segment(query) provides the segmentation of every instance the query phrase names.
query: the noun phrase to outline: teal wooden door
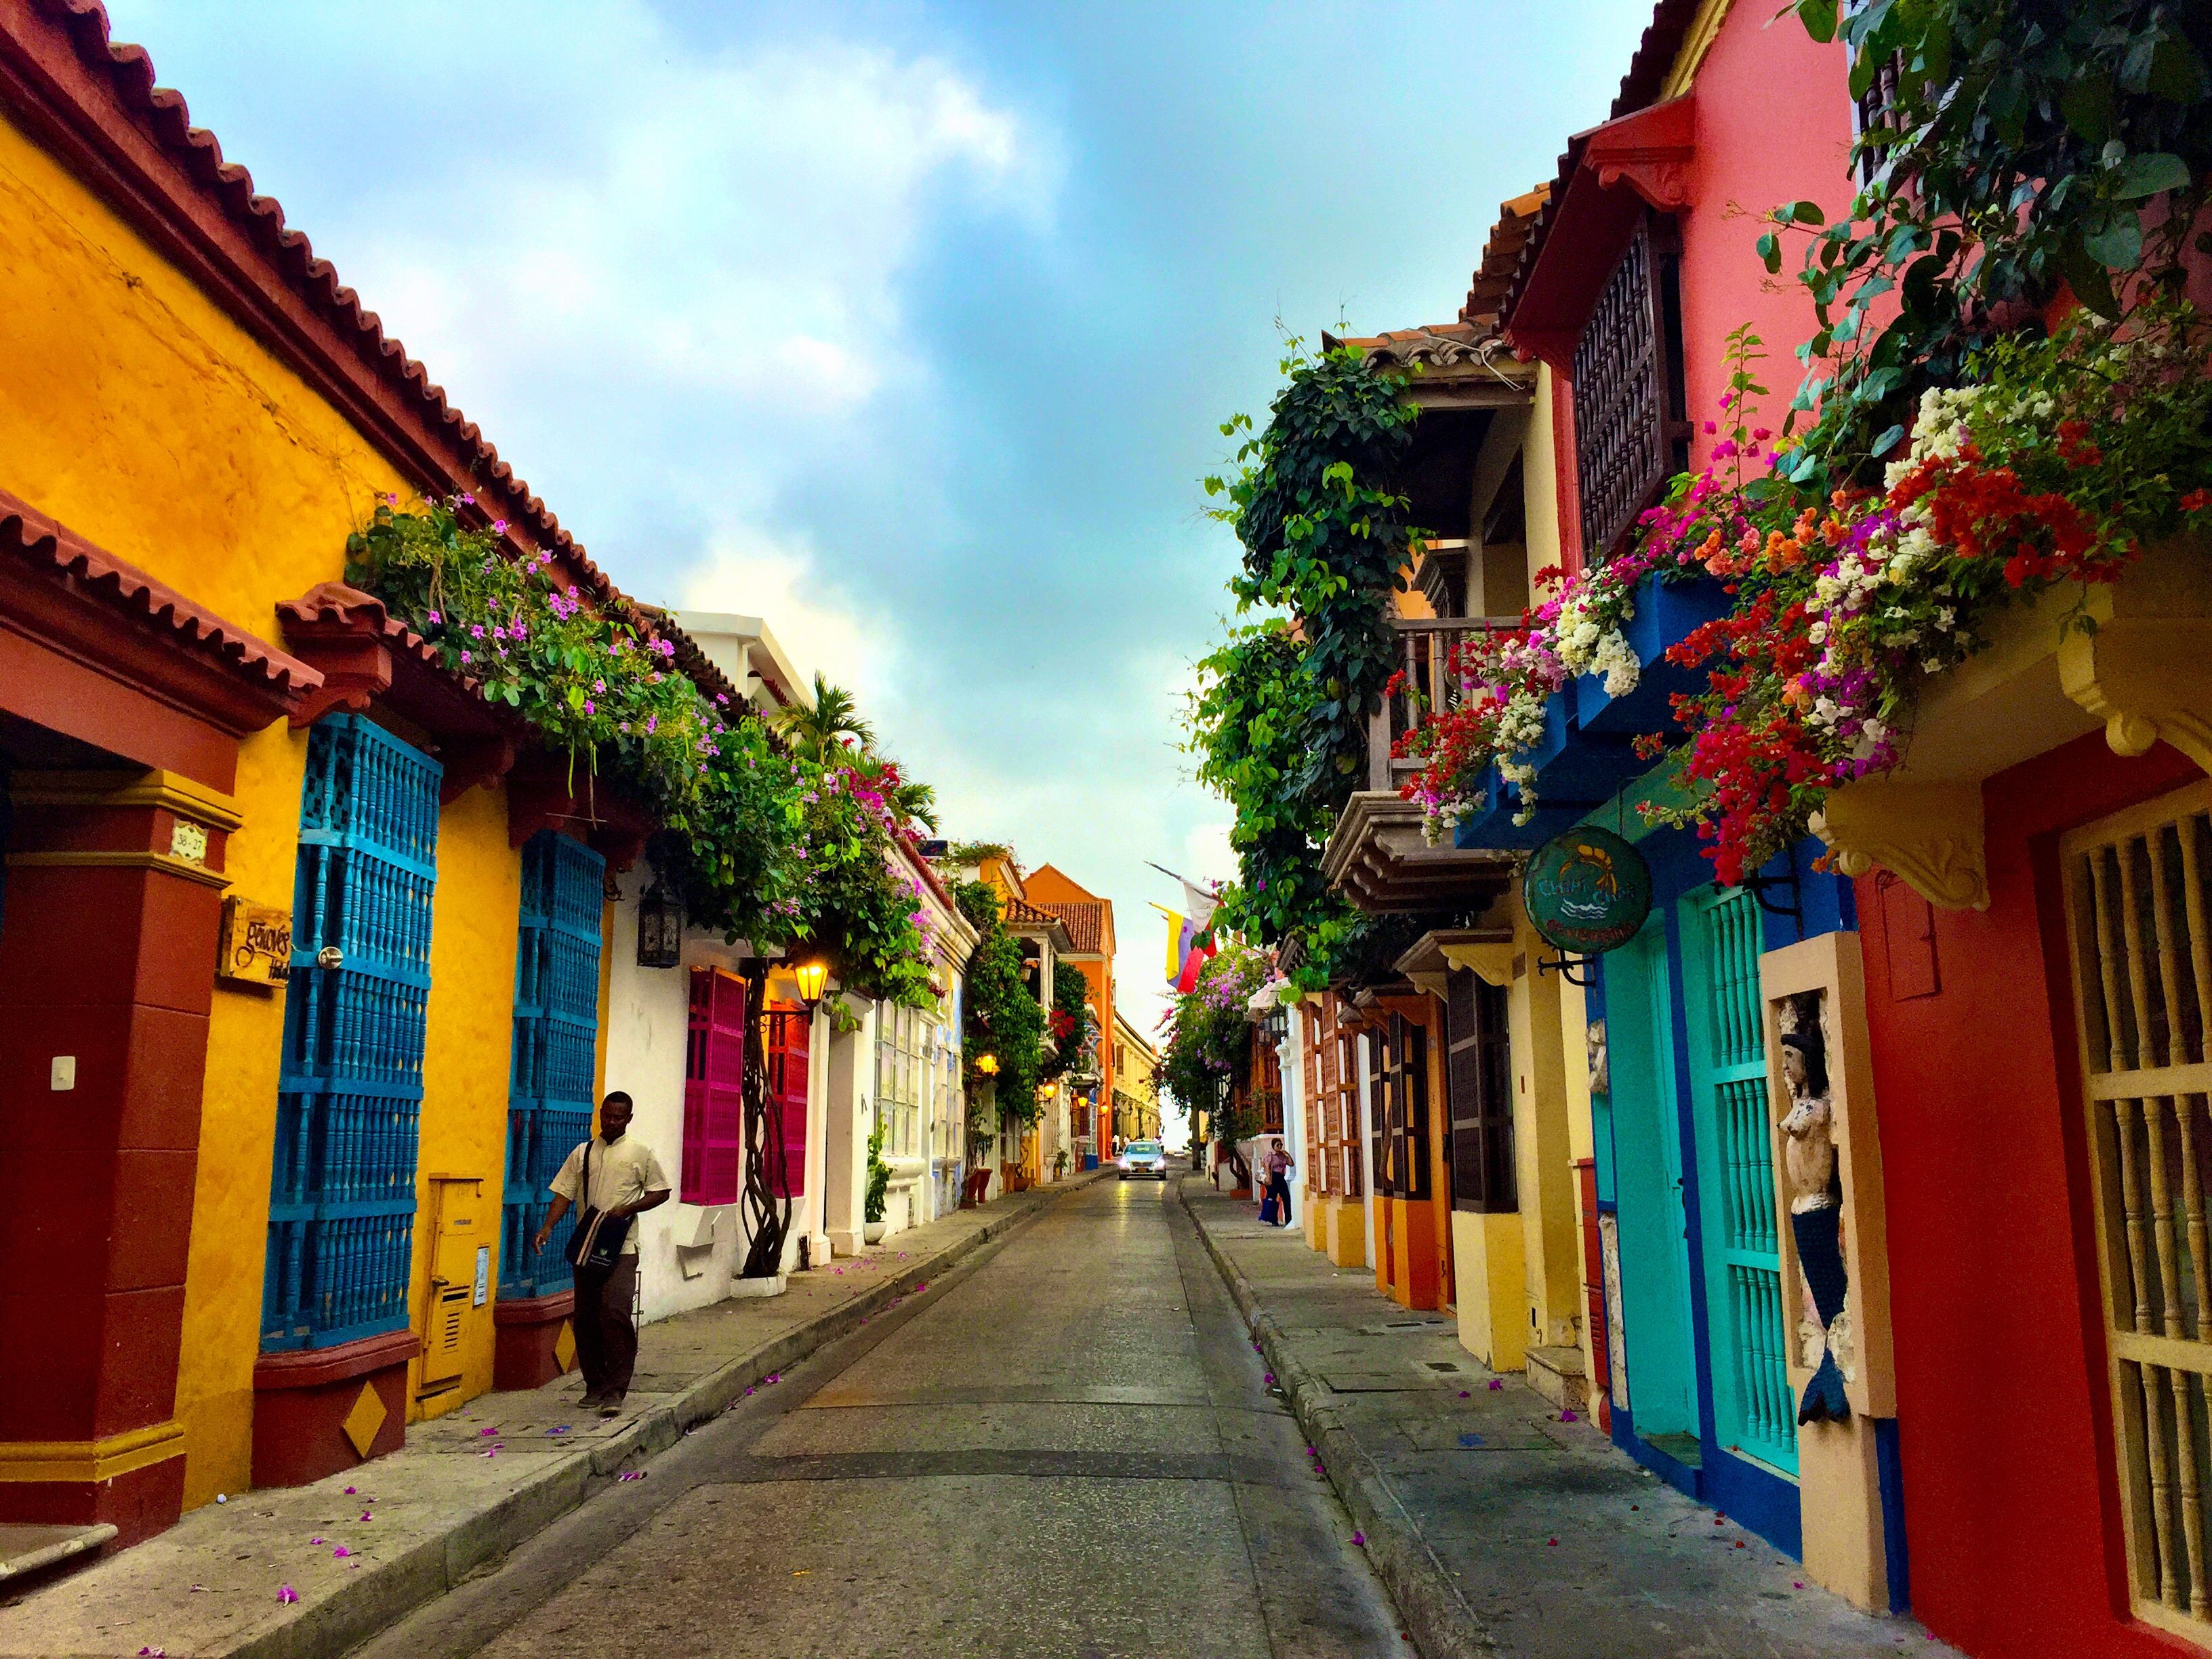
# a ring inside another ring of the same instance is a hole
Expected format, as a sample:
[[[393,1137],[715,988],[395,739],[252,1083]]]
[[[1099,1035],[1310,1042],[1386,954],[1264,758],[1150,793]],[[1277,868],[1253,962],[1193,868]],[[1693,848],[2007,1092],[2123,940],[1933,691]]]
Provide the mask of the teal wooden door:
[[[1696,1466],[1700,1428],[1690,1296],[1676,1072],[1673,1048],[1669,976],[1663,917],[1655,917],[1636,939],[1603,958],[1612,1092],[1609,1100],[1629,1412],[1638,1435],[1687,1465]]]
[[[1785,1369],[1785,1332],[1759,977],[1763,926],[1756,900],[1747,891],[1706,889],[1680,901],[1699,1211],[1717,1443],[1795,1475],[1797,1466],[1794,1407]]]

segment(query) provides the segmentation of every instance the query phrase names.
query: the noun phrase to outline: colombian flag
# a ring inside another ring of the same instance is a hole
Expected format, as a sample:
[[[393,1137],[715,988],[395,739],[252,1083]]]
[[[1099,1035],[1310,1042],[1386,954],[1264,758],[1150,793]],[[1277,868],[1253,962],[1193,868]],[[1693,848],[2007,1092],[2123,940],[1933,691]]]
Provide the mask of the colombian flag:
[[[1164,969],[1168,981],[1178,994],[1186,995],[1194,991],[1204,962],[1216,954],[1216,946],[1210,933],[1201,923],[1156,905],[1170,922]]]

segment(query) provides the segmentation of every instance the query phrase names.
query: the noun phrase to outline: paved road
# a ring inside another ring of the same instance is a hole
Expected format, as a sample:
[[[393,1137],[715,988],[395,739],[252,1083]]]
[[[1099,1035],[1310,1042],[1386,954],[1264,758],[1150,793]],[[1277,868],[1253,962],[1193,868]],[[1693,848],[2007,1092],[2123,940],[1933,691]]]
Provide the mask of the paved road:
[[[552,1655],[648,1659],[935,1659],[939,1656],[1318,1659],[1412,1654],[1327,1482],[1311,1469],[1298,1429],[1277,1398],[1182,1208],[1160,1185],[1105,1181],[1060,1199],[1035,1222],[689,1437],[637,1481],[619,1485],[540,1535],[500,1568],[421,1610],[363,1650],[364,1659],[538,1659]]]

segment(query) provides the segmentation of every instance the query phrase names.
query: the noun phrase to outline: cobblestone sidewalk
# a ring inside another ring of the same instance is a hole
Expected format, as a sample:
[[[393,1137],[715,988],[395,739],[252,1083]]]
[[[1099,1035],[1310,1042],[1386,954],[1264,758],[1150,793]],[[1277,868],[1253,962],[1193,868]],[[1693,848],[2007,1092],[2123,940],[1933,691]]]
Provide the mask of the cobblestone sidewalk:
[[[1797,1563],[1650,1476],[1586,1421],[1571,1421],[1516,1376],[1494,1377],[1460,1346],[1449,1316],[1408,1312],[1376,1291],[1370,1271],[1338,1269],[1292,1231],[1261,1226],[1251,1206],[1189,1176],[1181,1194],[1283,1392],[1347,1507],[1425,1659],[1479,1654],[1516,1659],[1859,1659],[1904,1651],[1939,1659],[1959,1659],[1911,1620],[1869,1617],[1808,1582]]]

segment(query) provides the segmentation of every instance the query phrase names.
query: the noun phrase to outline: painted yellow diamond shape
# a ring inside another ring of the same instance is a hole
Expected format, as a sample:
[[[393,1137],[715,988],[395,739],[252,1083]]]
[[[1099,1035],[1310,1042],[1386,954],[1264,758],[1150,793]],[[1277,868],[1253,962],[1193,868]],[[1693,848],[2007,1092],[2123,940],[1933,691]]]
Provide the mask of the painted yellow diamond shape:
[[[564,1320],[554,1346],[554,1355],[563,1375],[574,1369],[576,1355],[576,1344],[571,1322]]]
[[[361,1457],[367,1458],[388,1415],[388,1408],[373,1386],[366,1382],[342,1425],[343,1431]]]

